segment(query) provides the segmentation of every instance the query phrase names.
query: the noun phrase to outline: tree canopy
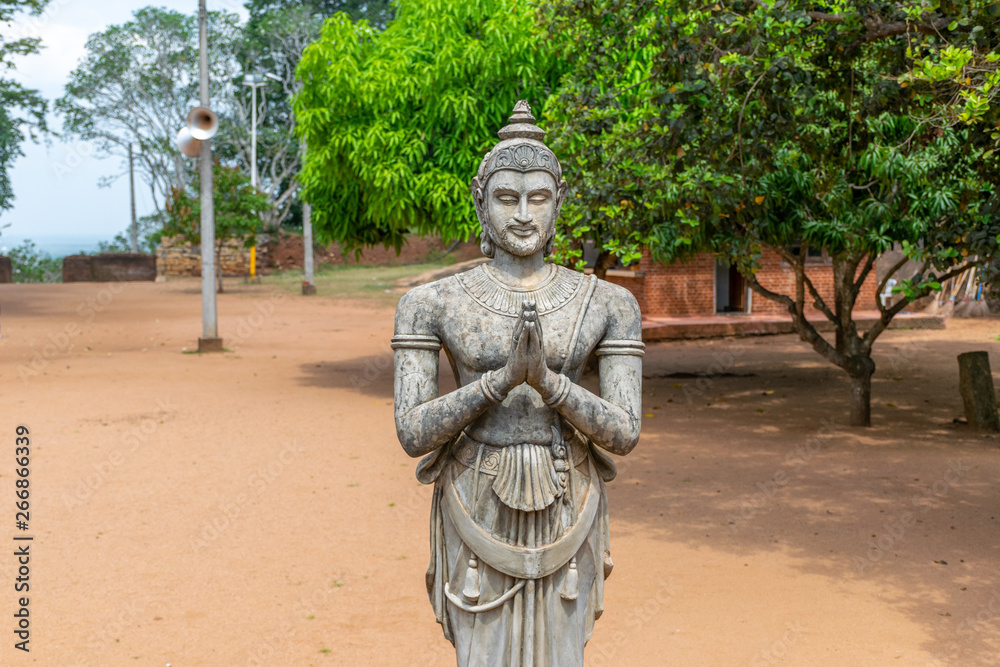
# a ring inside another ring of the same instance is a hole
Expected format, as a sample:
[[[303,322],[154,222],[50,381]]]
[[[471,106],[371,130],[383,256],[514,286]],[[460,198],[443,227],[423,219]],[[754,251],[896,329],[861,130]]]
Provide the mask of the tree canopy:
[[[198,35],[196,16],[148,6],[135,12],[132,20],[90,36],[85,57],[71,75],[65,94],[55,106],[64,116],[66,132],[95,142],[100,157],[127,158],[130,143],[135,146],[137,173],[147,184],[162,223],[164,206],[177,190],[184,191],[191,180],[194,161],[181,155],[175,143],[176,133],[187,124],[188,110],[199,104]],[[211,107],[219,114],[220,129],[213,141],[213,155],[226,165],[241,165],[249,173],[251,158],[252,93],[244,83],[244,75],[252,72],[267,73],[278,79],[265,78],[257,96],[257,151],[258,187],[270,198],[271,206],[258,209],[265,227],[276,228],[290,216],[299,187],[300,142],[294,131],[295,117],[291,109],[291,97],[297,85],[294,73],[303,48],[319,35],[320,19],[304,8],[293,7],[257,13],[255,28],[242,24],[235,13],[209,12],[209,50],[211,74]],[[104,183],[128,172],[123,170]]]
[[[345,13],[352,21],[365,20],[373,27],[381,29],[393,18],[395,12],[392,0],[249,0],[244,4],[250,15],[249,25],[252,29],[256,27],[257,22],[276,11],[292,9],[303,9],[322,18],[328,18],[337,13]]]
[[[249,177],[243,169],[215,164],[213,168],[214,197],[216,237],[219,243],[229,239],[241,240],[247,248],[253,246],[255,238],[261,227],[260,211],[269,205],[268,198],[251,187]],[[200,173],[195,173],[190,187],[182,190],[175,190],[167,204],[168,223],[165,230],[170,235],[182,235],[194,245],[200,244],[201,199],[198,195],[200,188]]]
[[[855,384],[852,423],[868,424],[872,342],[909,301],[939,287],[940,280],[996,253],[998,231],[994,200],[996,172],[980,168],[988,156],[971,129],[928,119],[926,109],[946,101],[904,85],[914,65],[912,35],[929,35],[924,48],[945,48],[928,34],[947,29],[953,18],[930,15],[906,16],[902,3],[842,4],[836,14],[817,11],[819,3],[792,0],[773,4],[750,0],[704,5],[679,0],[667,4],[645,0],[580,0],[553,7],[551,29],[574,35],[572,48],[585,50],[549,108],[557,139],[556,150],[565,161],[584,165],[587,175],[567,207],[571,216],[601,230],[603,246],[647,240],[655,258],[667,261],[694,249],[708,249],[736,264],[757,294],[788,307],[801,337],[831,362],[843,368]],[[888,309],[876,302],[861,307],[880,310],[880,318],[866,331],[852,317],[860,291],[879,254],[898,244],[922,262],[923,270],[900,286],[904,296]],[[797,274],[795,293],[774,293],[755,279],[762,247],[775,249]],[[803,244],[825,249],[832,260],[836,288],[832,303],[823,299],[804,271]],[[806,312],[810,305],[835,325],[834,341],[821,336]]]
[[[23,154],[21,146],[26,139],[35,137],[47,131],[46,117],[47,103],[36,90],[30,89],[11,79],[0,77],[0,212],[11,207],[15,198],[9,175],[9,171],[15,160]],[[36,36],[13,34],[12,25],[17,16],[25,12],[39,15],[48,3],[48,0],[0,0],[0,71],[13,70],[15,58],[37,53],[41,47],[41,39]]]
[[[396,18],[380,33],[364,20],[355,23],[342,13],[326,21],[321,39],[305,51],[298,71],[304,85],[295,102],[299,131],[308,148],[301,176],[305,197],[313,206],[313,223],[320,239],[338,241],[349,247],[381,244],[400,248],[408,233],[438,234],[446,238],[465,238],[478,231],[468,184],[517,100],[528,99],[538,113],[566,67],[556,57],[546,36],[535,29],[535,8],[512,0],[493,0],[471,3],[458,0],[420,0],[401,4]]]
[[[130,144],[135,146],[137,174],[147,183],[158,212],[175,189],[183,190],[191,180],[192,163],[180,153],[175,144],[177,132],[186,125],[188,112],[199,100],[197,17],[166,9],[147,7],[135,12],[132,20],[120,25],[114,25],[88,38],[86,55],[71,75],[63,96],[54,105],[63,116],[66,133],[94,142],[99,157],[118,157],[125,166]],[[216,108],[221,93],[239,73],[234,52],[239,43],[239,22],[236,14],[210,12],[209,17],[213,104]],[[128,173],[124,170],[109,180]]]
[[[263,75],[263,85],[257,87],[257,168],[259,176],[258,187],[267,193],[274,205],[263,212],[264,228],[274,229],[290,220],[296,227],[300,213],[296,196],[299,190],[298,173],[301,166],[301,144],[295,133],[296,118],[292,110],[292,97],[301,85],[296,76],[296,69],[304,48],[319,37],[322,19],[306,6],[273,7],[266,12],[255,15],[242,31],[236,54],[241,65],[240,74],[253,72]],[[252,94],[240,75],[225,82],[221,94],[220,156],[249,167],[252,157]]]

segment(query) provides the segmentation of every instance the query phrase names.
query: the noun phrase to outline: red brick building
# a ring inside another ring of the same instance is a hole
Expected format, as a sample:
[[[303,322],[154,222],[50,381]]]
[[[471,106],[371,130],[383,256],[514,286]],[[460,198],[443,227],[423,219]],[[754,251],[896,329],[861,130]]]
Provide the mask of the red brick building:
[[[711,253],[700,253],[687,262],[680,261],[667,265],[653,261],[647,250],[634,271],[625,270],[609,272],[608,280],[625,287],[635,294],[644,317],[710,316],[731,313],[784,315],[788,311],[784,306],[753,293],[735,268],[723,265]],[[795,277],[793,268],[771,249],[764,249],[756,279],[765,287],[777,293],[793,296],[795,292]],[[807,250],[806,273],[828,306],[833,309],[833,273],[831,260],[825,253]],[[858,298],[858,310],[876,310],[877,273],[873,270],[869,275]],[[812,299],[807,296],[807,305],[811,305]]]

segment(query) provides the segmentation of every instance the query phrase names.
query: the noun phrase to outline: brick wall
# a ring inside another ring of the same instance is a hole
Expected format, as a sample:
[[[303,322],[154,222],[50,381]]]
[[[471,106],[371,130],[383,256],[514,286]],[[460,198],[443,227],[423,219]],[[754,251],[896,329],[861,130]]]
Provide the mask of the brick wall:
[[[768,289],[794,298],[795,290],[795,275],[791,267],[781,259],[777,253],[770,249],[764,248],[760,261],[761,267],[757,274],[758,281]],[[828,262],[806,263],[806,274],[830,309],[833,310],[833,298],[834,292],[832,264]],[[873,269],[866,280],[857,299],[856,310],[876,310],[875,298],[877,287],[876,271]],[[787,314],[787,307],[754,294],[753,298],[752,311],[758,314]],[[811,309],[813,301],[807,289],[806,296],[807,308]]]
[[[715,314],[715,257],[709,253],[700,253],[687,262],[675,262],[669,265],[654,262],[646,249],[639,264],[636,278],[609,275],[608,280],[629,290],[636,298],[644,316],[658,317],[691,316],[709,316]],[[761,259],[761,268],[757,274],[758,281],[767,289],[793,297],[795,290],[795,272],[772,250],[764,249]],[[832,265],[827,262],[808,263],[805,271],[821,295],[832,309],[833,287]],[[874,269],[866,281],[858,298],[857,309],[874,310],[877,282]],[[752,312],[756,314],[786,314],[787,308],[754,293],[752,297]]]
[[[110,253],[98,255],[71,255],[64,258],[62,265],[62,279],[64,283],[79,282],[149,281],[156,279],[156,258],[152,255],[123,253]]]
[[[643,314],[649,316],[709,315],[714,313],[714,257],[708,253],[699,254],[687,262],[676,262],[669,265],[654,262],[646,249],[637,268],[642,277],[630,278],[610,276],[609,280],[626,288],[635,295]]]

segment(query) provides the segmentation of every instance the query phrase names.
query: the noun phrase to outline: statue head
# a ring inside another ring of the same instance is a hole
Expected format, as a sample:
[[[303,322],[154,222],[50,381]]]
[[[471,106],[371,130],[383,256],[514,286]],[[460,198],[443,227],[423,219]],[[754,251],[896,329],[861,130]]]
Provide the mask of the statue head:
[[[542,249],[546,257],[553,252],[555,224],[565,197],[567,185],[562,179],[561,165],[552,152],[542,141],[545,132],[536,125],[527,101],[521,100],[515,106],[508,125],[497,133],[501,140],[485,156],[471,185],[477,216],[481,226],[481,249],[486,256],[493,257],[497,246],[517,256],[530,256]]]

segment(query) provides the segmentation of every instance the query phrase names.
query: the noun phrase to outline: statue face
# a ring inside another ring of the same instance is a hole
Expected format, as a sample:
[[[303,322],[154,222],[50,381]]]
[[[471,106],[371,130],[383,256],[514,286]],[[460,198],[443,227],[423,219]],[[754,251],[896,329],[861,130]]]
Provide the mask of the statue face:
[[[514,255],[526,257],[544,249],[547,241],[554,233],[554,228],[566,189],[566,183],[558,184],[550,173],[543,171],[522,172],[511,170],[500,170],[492,175],[487,182],[483,205],[491,228],[494,242],[500,247]]]

